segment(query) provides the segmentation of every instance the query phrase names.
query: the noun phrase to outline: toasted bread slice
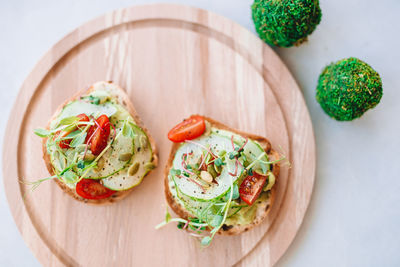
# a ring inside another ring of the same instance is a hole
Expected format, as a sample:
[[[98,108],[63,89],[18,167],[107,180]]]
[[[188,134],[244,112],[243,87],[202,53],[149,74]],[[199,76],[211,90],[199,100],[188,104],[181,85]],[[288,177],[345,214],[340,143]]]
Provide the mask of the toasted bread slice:
[[[218,234],[225,235],[236,235],[251,229],[263,221],[269,212],[274,200],[276,188],[276,184],[272,188],[269,198],[261,203],[255,203],[252,205],[257,205],[257,209],[255,219],[250,224],[244,225],[224,225],[218,232]],[[185,219],[190,218],[190,213],[179,203],[175,200],[169,186],[168,175],[173,163],[176,152],[180,145],[179,143],[173,143],[164,173],[164,180],[165,194],[167,202],[174,212],[179,216]],[[229,131],[256,141],[261,145],[272,161],[277,160],[280,158],[279,154],[271,148],[271,144],[266,138],[256,135],[238,131],[208,117],[202,116],[202,117],[211,124],[211,126],[216,128]],[[276,178],[276,183],[280,180],[278,179],[280,167],[279,163],[272,164],[272,171]]]
[[[135,122],[146,134],[149,140],[153,154],[152,162],[156,167],[158,163],[158,156],[154,140],[147,129],[144,126],[134,107],[125,91],[120,87],[111,82],[101,81],[95,83],[87,89],[80,91],[70,99],[66,101],[60,106],[58,108],[48,123],[46,128],[49,129],[51,121],[57,118],[65,105],[72,101],[79,99],[81,96],[86,95],[95,90],[106,89],[110,92],[112,96],[116,98],[119,104],[123,106],[130,114]],[[104,204],[110,204],[122,199],[128,195],[133,188],[122,191],[118,191],[110,197],[108,198],[97,200],[83,198],[78,195],[75,190],[69,187],[58,179],[53,179],[60,187],[66,193],[77,200],[86,203],[99,205]],[[42,143],[43,157],[47,168],[50,174],[54,175],[53,167],[50,158],[50,156],[47,152],[46,146],[47,138],[44,138]]]

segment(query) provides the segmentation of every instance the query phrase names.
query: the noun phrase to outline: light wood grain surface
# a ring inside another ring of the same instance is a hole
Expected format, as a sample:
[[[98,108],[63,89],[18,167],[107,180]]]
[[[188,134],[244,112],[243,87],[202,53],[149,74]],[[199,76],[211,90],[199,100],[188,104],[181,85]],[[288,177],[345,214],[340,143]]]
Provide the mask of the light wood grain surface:
[[[24,82],[8,124],[4,149],[4,177],[7,196],[15,221],[25,240],[40,261],[47,266],[69,265],[74,266],[104,266],[119,265],[154,266],[162,264],[168,266],[208,265],[213,266],[227,266],[237,264],[243,266],[262,266],[273,265],[290,245],[303,219],[312,191],[315,169],[315,145],[311,122],[299,88],[284,65],[271,49],[242,27],[224,18],[199,9],[172,5],[154,5],[129,8],[113,12],[83,25],[56,44],[43,58]],[[270,139],[275,149],[285,151],[292,164],[292,169],[283,168],[277,187],[277,200],[265,222],[251,231],[237,237],[218,237],[209,249],[200,249],[197,241],[172,226],[156,231],[153,227],[163,219],[165,207],[162,170],[171,145],[165,136],[168,129],[178,121],[192,113],[201,113],[241,130],[265,136]],[[42,185],[23,202],[22,197],[26,189],[17,179],[35,180],[48,175],[41,158],[40,141],[32,132],[37,126],[44,126],[58,105],[81,89],[98,80],[111,80],[125,88],[143,121],[155,138],[160,154],[160,167],[153,172],[124,201],[107,207],[87,206],[68,197],[52,182]]]

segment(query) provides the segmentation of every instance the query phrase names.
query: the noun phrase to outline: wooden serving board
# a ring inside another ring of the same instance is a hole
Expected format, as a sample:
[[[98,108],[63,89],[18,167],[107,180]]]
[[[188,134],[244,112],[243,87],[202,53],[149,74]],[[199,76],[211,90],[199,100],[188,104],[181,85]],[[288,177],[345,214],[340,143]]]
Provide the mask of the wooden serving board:
[[[9,120],[4,144],[3,161],[5,187],[11,211],[23,237],[41,263],[46,266],[215,266],[266,266],[275,264],[291,243],[301,224],[311,196],[315,172],[315,145],[311,121],[301,93],[295,81],[277,55],[253,34],[230,20],[200,9],[175,5],[152,5],[134,7],[115,11],[84,24],[57,43],[38,63],[21,88]],[[209,248],[201,249],[197,240],[171,225],[157,231],[153,227],[163,220],[166,207],[163,190],[163,170],[171,145],[165,134],[176,123],[193,113],[204,114],[235,128],[268,137],[276,150],[285,152],[292,164],[291,168],[283,167],[277,186],[277,198],[267,219],[259,226],[239,236],[231,237],[217,237]],[[160,164],[125,200],[109,206],[90,206],[76,201],[65,194],[51,181],[43,184],[24,201],[23,196],[28,190],[19,179],[34,180],[48,176],[42,157],[40,138],[33,134],[33,129],[45,125],[57,107],[77,91],[99,80],[111,80],[125,88],[139,114],[155,139],[159,150]]]

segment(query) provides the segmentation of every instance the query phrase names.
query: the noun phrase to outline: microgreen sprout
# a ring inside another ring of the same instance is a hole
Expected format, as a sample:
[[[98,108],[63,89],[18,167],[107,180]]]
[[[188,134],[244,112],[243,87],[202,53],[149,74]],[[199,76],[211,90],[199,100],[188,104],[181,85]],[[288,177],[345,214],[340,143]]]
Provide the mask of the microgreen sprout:
[[[261,158],[265,156],[266,155],[265,151],[263,152],[252,162],[246,167],[247,170],[252,168],[255,164],[261,160]]]
[[[231,151],[229,154],[229,159],[233,160],[235,156]]]
[[[81,169],[84,169],[85,165],[85,162],[82,160],[81,160],[77,163],[77,167]]]
[[[235,161],[235,171],[233,173],[229,172],[230,175],[233,176],[237,176],[238,166],[238,161]]]
[[[53,178],[57,178],[57,175],[54,175],[49,177],[41,179],[40,179],[36,181],[28,181],[20,180],[21,183],[25,185],[30,186],[30,190],[25,193],[23,197],[24,201],[29,192],[32,192],[38,188],[42,183],[42,182],[53,179]]]
[[[227,164],[223,162],[221,158],[217,158],[214,162],[215,165],[218,166],[226,165]]]
[[[56,178],[62,180],[62,176],[66,173],[70,171],[76,164],[71,164],[64,169],[58,174],[56,173],[55,175],[35,181],[29,182],[31,181],[25,181],[21,180],[21,184],[22,183],[26,185],[31,186],[30,191],[31,192],[32,192],[37,189],[37,187],[41,185],[42,183],[42,182]],[[25,193],[24,197],[24,199],[26,195]]]
[[[231,203],[232,201],[234,188],[233,190],[233,181],[231,177],[230,182],[231,180],[231,186],[229,194],[229,198],[225,206],[224,207],[225,211],[223,217],[218,226],[211,230],[211,236],[208,237],[210,238],[204,237],[202,240],[202,245],[206,247],[207,246],[208,246],[216,234],[222,226],[226,220]]]
[[[186,162],[188,155],[189,154],[185,153],[183,154],[182,155],[182,159],[181,166],[182,164],[182,169],[188,173],[188,174],[192,175],[196,175],[195,173],[189,170],[190,169],[192,169],[191,166],[186,164]]]
[[[39,129],[35,129],[34,132],[34,133],[40,137],[44,138],[50,135],[51,135],[51,131],[41,128],[37,128]]]
[[[167,210],[166,220],[167,218],[169,219],[164,221],[156,226],[155,229],[158,229],[166,225],[171,222],[176,222],[186,224],[187,222],[189,226],[190,225],[197,227],[206,227],[209,225],[205,223],[192,222],[194,221],[192,221],[180,218],[171,218],[170,216],[168,217],[168,213],[169,215],[168,208]]]

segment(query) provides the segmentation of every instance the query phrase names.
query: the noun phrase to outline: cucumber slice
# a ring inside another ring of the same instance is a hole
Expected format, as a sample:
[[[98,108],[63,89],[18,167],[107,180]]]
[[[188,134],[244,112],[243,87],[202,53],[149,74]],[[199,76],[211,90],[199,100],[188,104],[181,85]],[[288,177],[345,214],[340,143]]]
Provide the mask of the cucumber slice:
[[[201,216],[198,216],[207,209],[213,203],[211,202],[199,201],[185,195],[180,192],[178,193],[176,185],[175,179],[176,178],[172,177],[169,181],[169,185],[170,191],[175,198],[175,200],[183,206],[185,207],[185,209],[192,215],[190,216],[198,218]]]
[[[244,148],[243,153],[244,154],[248,161],[252,162],[253,161],[260,156],[261,153],[265,152],[264,150],[258,142],[252,140],[248,140],[248,141]],[[265,174],[270,168],[270,164],[265,164],[259,162],[259,161],[254,164],[252,168],[254,171],[258,171]],[[268,155],[266,154],[259,159],[263,161],[268,161]]]
[[[209,208],[209,207],[214,202],[210,201],[207,202],[203,201],[199,201],[182,194],[178,194],[176,190],[175,184],[173,180],[170,180],[169,183],[170,190],[173,196],[175,196],[176,201],[183,205],[188,212],[190,212],[193,217],[197,217],[198,218],[200,214],[203,214],[205,210]],[[234,215],[239,212],[242,207],[248,205],[240,205],[236,202],[232,202],[228,212],[228,218]]]
[[[226,164],[223,168],[220,176],[215,178],[218,184],[212,183],[207,187],[204,187],[204,191],[195,183],[186,177],[185,176],[175,177],[176,185],[181,193],[189,197],[201,201],[209,201],[219,197],[228,191],[232,183],[237,180],[243,169],[241,166],[238,166],[237,175],[233,176],[228,173],[235,173],[235,161],[228,158],[225,161]],[[230,139],[223,136],[217,135],[212,133],[208,136],[203,136],[193,141],[199,144],[211,148],[214,153],[217,154],[222,151],[230,152],[233,151]],[[182,157],[184,153],[193,153],[189,162],[199,162],[204,149],[197,144],[189,143],[183,143],[177,150],[173,163],[173,168],[184,172],[182,164]]]
[[[131,159],[129,165],[119,172],[101,180],[103,185],[108,188],[116,191],[120,191],[129,189],[140,184],[143,178],[151,169],[147,164],[151,164],[152,159],[153,155],[150,143],[148,138],[144,131],[135,124],[133,128],[136,135],[134,138],[134,147],[135,153]],[[134,175],[129,175],[129,170],[131,166],[136,164],[140,165]]]
[[[211,128],[211,132],[216,135],[224,137],[229,139],[230,141],[232,136],[234,137],[233,140],[235,144],[239,146],[239,147],[243,145],[246,139],[243,137],[239,135],[226,130],[223,130],[215,128]]]
[[[243,153],[245,156],[248,162],[251,162],[255,160],[261,153],[265,152],[263,148],[261,146],[257,141],[251,140],[249,139],[243,149]],[[245,138],[241,136],[225,130],[213,129],[212,128],[212,132],[215,132],[215,134],[229,138],[233,135],[234,137],[233,139],[234,143],[240,147],[243,145],[246,139]],[[270,168],[269,164],[263,164],[259,162],[258,162],[251,168],[254,170],[262,171],[263,169],[262,165],[266,166],[266,170],[269,170]],[[261,160],[266,161],[268,161],[268,156],[266,153],[261,159]]]
[[[125,136],[121,134],[115,141],[112,145],[110,149],[102,156],[104,163],[103,167],[99,169],[91,169],[88,173],[85,178],[92,179],[102,179],[110,176],[114,174],[119,172],[129,166],[134,154],[134,141],[130,136]],[[119,159],[120,155],[128,154],[132,154],[131,158],[126,161],[122,161]]]

